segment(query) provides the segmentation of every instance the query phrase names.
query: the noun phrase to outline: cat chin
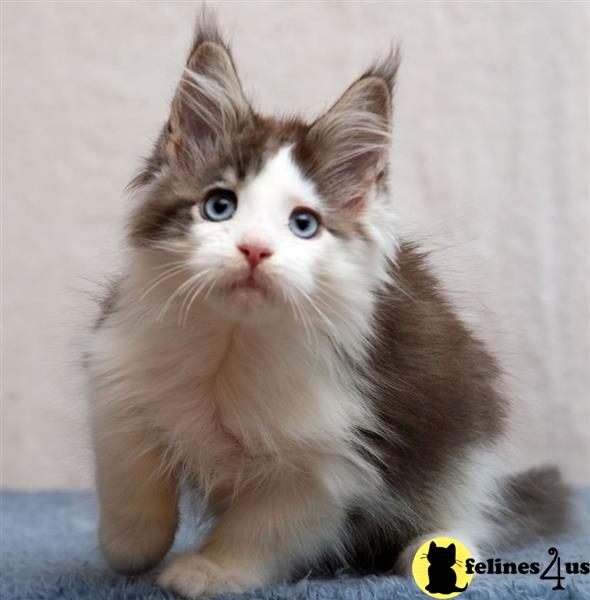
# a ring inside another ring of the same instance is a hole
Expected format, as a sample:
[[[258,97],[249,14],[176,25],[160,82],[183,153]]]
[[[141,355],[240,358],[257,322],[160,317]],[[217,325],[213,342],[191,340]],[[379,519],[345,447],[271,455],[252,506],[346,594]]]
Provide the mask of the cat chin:
[[[213,296],[211,304],[213,308],[227,318],[235,321],[246,322],[261,322],[268,321],[278,318],[280,311],[277,303],[268,292],[257,289],[245,287],[240,287],[222,291],[214,299]]]

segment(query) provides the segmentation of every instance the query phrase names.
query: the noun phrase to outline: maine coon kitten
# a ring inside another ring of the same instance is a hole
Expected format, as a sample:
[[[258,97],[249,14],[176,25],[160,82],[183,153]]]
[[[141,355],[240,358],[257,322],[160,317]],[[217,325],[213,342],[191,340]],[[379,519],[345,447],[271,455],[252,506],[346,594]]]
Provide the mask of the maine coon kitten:
[[[301,569],[347,566],[361,572],[404,571],[420,541],[436,534],[453,535],[474,552],[519,538],[557,531],[566,521],[567,490],[553,470],[537,470],[515,477],[503,476],[496,446],[504,430],[506,403],[497,388],[499,372],[496,363],[443,297],[418,248],[397,238],[388,183],[388,157],[397,56],[393,54],[359,78],[325,114],[313,122],[265,117],[254,111],[244,95],[228,48],[208,20],[201,21],[166,123],[152,153],[132,185],[137,202],[129,219],[125,271],[110,292],[93,335],[89,355],[97,484],[100,503],[100,544],[107,562],[114,570],[131,574],[155,567],[170,549],[178,524],[178,501],[181,481],[198,490],[214,523],[200,549],[173,559],[160,573],[159,583],[188,597],[252,589],[295,575]]]

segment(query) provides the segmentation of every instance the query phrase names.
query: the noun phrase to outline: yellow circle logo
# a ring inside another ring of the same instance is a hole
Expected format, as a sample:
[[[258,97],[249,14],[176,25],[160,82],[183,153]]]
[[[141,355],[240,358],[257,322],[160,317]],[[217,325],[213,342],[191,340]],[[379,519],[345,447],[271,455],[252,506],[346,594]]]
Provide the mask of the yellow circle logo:
[[[452,598],[464,592],[472,581],[473,574],[466,574],[466,560],[473,557],[468,549],[459,541],[446,537],[436,537],[422,544],[415,554],[412,564],[412,573],[418,587],[426,594],[435,598]]]

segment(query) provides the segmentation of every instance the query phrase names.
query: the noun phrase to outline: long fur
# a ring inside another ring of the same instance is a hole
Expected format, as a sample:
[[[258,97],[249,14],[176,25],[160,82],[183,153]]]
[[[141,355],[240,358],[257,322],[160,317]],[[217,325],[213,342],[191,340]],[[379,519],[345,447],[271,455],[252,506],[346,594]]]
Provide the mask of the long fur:
[[[257,114],[245,100],[229,49],[209,20],[198,30],[167,121],[150,157],[132,183],[136,206],[130,212],[124,274],[111,290],[93,334],[88,354],[98,494],[101,508],[100,541],[105,558],[116,571],[139,572],[157,565],[171,546],[178,523],[178,500],[182,481],[199,493],[214,524],[201,549],[174,559],[162,572],[159,583],[188,597],[250,589],[296,575],[301,569],[348,568],[363,572],[406,571],[416,546],[425,537],[446,531],[476,551],[508,542],[507,530],[522,532],[513,522],[527,513],[524,530],[548,535],[567,522],[567,491],[555,475],[514,478],[503,472],[498,444],[504,432],[508,406],[498,388],[499,369],[487,349],[458,317],[440,289],[419,249],[397,238],[388,181],[388,152],[391,129],[393,84],[400,60],[395,53],[354,82],[329,111],[312,124],[299,119],[274,119]],[[239,202],[232,220],[214,223],[203,216],[203,202],[217,189],[231,190]],[[311,240],[298,239],[288,227],[290,215],[304,206],[320,217],[320,233]],[[238,248],[246,242],[267,247],[267,258],[253,273]]]

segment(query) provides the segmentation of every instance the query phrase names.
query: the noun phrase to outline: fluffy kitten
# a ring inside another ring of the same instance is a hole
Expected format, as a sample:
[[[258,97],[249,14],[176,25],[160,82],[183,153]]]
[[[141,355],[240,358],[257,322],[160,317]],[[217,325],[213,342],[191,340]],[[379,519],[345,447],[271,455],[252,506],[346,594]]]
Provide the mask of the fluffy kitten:
[[[214,523],[201,548],[173,559],[159,575],[160,584],[188,597],[251,589],[293,576],[301,569],[347,566],[363,573],[404,569],[424,537],[450,534],[476,552],[513,538],[553,532],[565,524],[567,491],[554,471],[540,470],[516,477],[502,476],[496,445],[504,429],[507,404],[498,391],[498,367],[484,347],[456,315],[427,268],[424,257],[412,244],[397,240],[388,181],[388,157],[397,56],[393,54],[355,81],[330,110],[312,123],[258,115],[244,96],[228,47],[207,19],[201,22],[167,122],[146,165],[133,182],[137,203],[129,219],[125,271],[105,302],[91,342],[89,355],[97,484],[100,503],[100,544],[107,562],[114,570],[131,574],[155,567],[169,550],[177,530],[180,481],[199,491]]]

